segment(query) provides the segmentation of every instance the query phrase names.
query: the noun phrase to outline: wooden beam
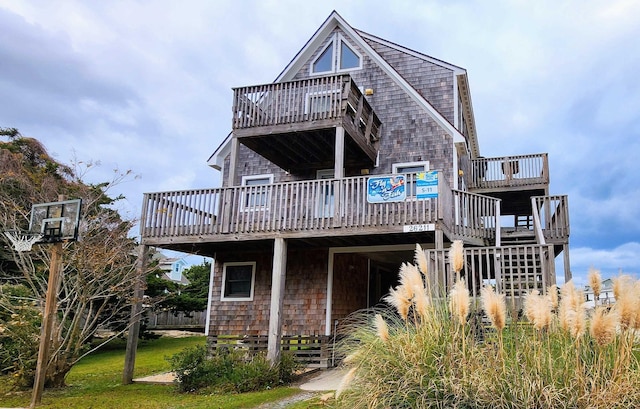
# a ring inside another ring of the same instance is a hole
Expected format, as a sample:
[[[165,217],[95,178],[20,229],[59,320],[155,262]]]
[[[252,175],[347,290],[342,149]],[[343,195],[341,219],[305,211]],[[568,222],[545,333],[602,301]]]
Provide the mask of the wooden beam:
[[[45,302],[37,361],[32,398],[30,407],[32,408],[41,403],[42,395],[46,379],[46,375],[49,363],[49,349],[50,349],[53,325],[57,310],[57,293],[60,283],[60,279],[62,271],[62,260],[63,242],[53,243],[51,254],[47,291]]]
[[[274,241],[273,268],[272,275],[271,298],[268,338],[267,359],[275,366],[280,360],[280,354],[281,350],[280,345],[282,333],[282,313],[286,274],[287,244],[284,238],[277,237]]]
[[[232,135],[231,144],[230,161],[229,165],[227,186],[230,187],[235,186],[235,181],[237,169],[238,162],[239,148],[239,144],[237,136],[234,134]]]
[[[139,249],[137,264],[137,274],[134,285],[134,297],[132,301],[132,305],[127,342],[126,346],[125,359],[122,382],[124,385],[133,383],[133,377],[137,347],[140,328],[140,320],[142,312],[142,306],[145,284],[145,273],[147,262],[148,246],[142,244]]]

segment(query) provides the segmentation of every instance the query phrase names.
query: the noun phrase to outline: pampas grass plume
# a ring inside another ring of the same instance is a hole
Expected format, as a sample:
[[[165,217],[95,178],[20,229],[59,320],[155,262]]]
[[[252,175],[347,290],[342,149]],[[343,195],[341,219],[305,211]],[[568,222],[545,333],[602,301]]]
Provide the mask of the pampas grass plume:
[[[424,283],[422,279],[422,276],[417,267],[413,264],[403,263],[401,266],[399,273],[399,281],[401,286],[405,287],[405,294],[406,298],[411,299],[414,297],[414,293],[416,288],[424,289]]]
[[[551,325],[552,317],[552,304],[548,297],[543,296],[536,290],[526,295],[525,302],[525,313],[529,321],[533,324],[535,329],[540,330],[546,329]]]
[[[481,290],[484,309],[492,325],[496,330],[501,331],[503,330],[506,324],[506,309],[505,296],[502,294],[497,294],[491,286],[486,286]]]
[[[592,266],[589,270],[588,277],[589,283],[593,291],[595,300],[596,300],[596,305],[598,299],[601,292],[602,282],[600,272],[594,268]]]
[[[384,297],[384,300],[394,307],[395,307],[398,313],[405,321],[407,320],[411,304],[411,298],[408,296],[406,287],[402,285],[395,288],[397,289],[390,288],[388,295]]]
[[[464,279],[458,280],[450,291],[450,297],[449,304],[451,312],[454,316],[456,316],[460,324],[464,326],[470,307],[470,297]]]
[[[461,271],[464,266],[463,241],[459,240],[454,240],[451,245],[449,252],[449,260],[452,268],[457,274]]]
[[[340,395],[344,392],[355,377],[357,367],[352,367],[342,379],[335,393],[335,398],[338,399]]]
[[[624,330],[636,327],[636,318],[640,304],[640,299],[635,291],[636,286],[632,278],[627,275],[623,275],[614,279],[614,292],[616,292],[616,286],[617,290],[615,309],[616,308],[619,314],[620,326]]]
[[[558,288],[556,284],[552,284],[554,285],[549,286],[547,290],[547,296],[549,300],[552,310],[557,310],[558,308],[559,301],[558,296]]]
[[[379,337],[383,342],[387,342],[389,338],[389,331],[387,323],[384,319],[380,314],[376,314],[375,317],[375,325],[377,333]]]
[[[428,264],[426,256],[424,251],[420,245],[421,244],[416,244],[415,255],[414,254],[415,261],[421,273],[427,276],[428,268]]]
[[[601,306],[596,308],[591,320],[590,334],[601,347],[612,342],[615,338],[618,321],[618,316],[614,310],[607,311],[604,307]]]
[[[430,304],[430,299],[425,290],[419,286],[414,287],[414,297],[413,301],[415,306],[415,310],[418,314],[423,320],[428,317]]]

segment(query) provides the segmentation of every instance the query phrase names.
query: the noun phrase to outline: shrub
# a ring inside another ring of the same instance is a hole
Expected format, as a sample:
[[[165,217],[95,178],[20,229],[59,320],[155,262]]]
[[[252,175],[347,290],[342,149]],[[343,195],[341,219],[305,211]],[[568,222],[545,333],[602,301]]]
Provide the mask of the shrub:
[[[242,350],[224,349],[219,350],[210,357],[205,346],[196,346],[185,350],[169,358],[171,368],[176,374],[179,392],[188,392],[206,391],[215,392],[230,392],[241,393],[266,389],[291,382],[298,366],[290,355],[283,354],[280,363],[272,367],[265,355],[261,353],[250,356]]]
[[[464,280],[459,278],[448,297],[432,297],[422,250],[417,246],[416,259],[418,266],[404,265],[400,272],[400,284],[387,297],[393,308],[371,311],[356,316],[345,341],[341,346],[346,365],[351,368],[336,393],[338,407],[359,408],[577,408],[640,408],[640,364],[633,350],[636,332],[640,327],[640,283],[624,276],[619,278],[616,306],[609,310],[599,306],[589,319],[584,308],[584,295],[569,282],[563,286],[559,305],[555,288],[548,289],[544,295],[532,291],[525,299],[524,311],[528,321],[520,322],[507,316],[503,297],[489,287],[483,288],[481,306],[486,319],[479,335],[475,326],[470,324],[477,316],[469,313],[471,304]]]
[[[40,328],[42,317],[41,311],[35,305],[28,289],[22,285],[7,285],[0,286],[0,374],[12,374],[17,387],[28,387],[32,385],[36,368]]]

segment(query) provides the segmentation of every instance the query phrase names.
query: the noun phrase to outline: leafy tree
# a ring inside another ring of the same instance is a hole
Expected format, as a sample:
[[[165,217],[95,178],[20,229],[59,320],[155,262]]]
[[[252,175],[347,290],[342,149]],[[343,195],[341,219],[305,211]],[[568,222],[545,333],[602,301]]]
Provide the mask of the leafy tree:
[[[158,269],[154,270],[147,275],[147,287],[144,294],[155,300],[154,306],[159,309],[168,309],[176,314],[182,312],[188,314],[198,311],[204,311],[207,307],[208,299],[209,277],[211,264],[205,261],[200,265],[194,265],[184,271],[185,276],[190,283],[186,285],[182,285],[163,278],[165,271]]]
[[[71,167],[55,161],[36,139],[22,137],[16,129],[0,129],[0,134],[8,136],[8,142],[0,142],[0,230],[27,229],[31,204],[57,201],[59,195],[83,199],[81,215],[81,241],[64,243],[62,276],[58,294],[58,308],[54,327],[50,361],[46,375],[45,386],[62,386],[66,375],[72,367],[90,348],[89,343],[99,327],[127,322],[134,282],[137,278],[135,267],[137,243],[127,236],[135,221],[123,219],[114,207],[122,197],[109,197],[109,190],[131,176],[131,172],[116,172],[112,180],[98,184],[84,183],[83,176],[98,163],[75,161]],[[31,252],[17,253],[6,240],[0,254],[0,283],[22,286],[21,300],[40,309],[44,306],[50,261],[49,245],[36,245]],[[4,302],[0,301],[0,308],[13,319],[30,319],[20,314],[32,314],[27,308],[8,311],[6,305],[15,305],[4,290],[0,295]],[[28,368],[21,368],[20,376],[26,384],[34,373]],[[8,328],[8,323],[0,311],[0,326]],[[3,370],[11,370],[9,365],[3,364]]]

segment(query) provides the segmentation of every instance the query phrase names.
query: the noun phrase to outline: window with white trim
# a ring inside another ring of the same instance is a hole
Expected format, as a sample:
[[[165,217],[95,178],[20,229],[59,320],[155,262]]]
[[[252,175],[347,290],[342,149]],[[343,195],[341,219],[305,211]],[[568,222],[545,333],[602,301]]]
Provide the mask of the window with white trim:
[[[407,175],[407,197],[416,197],[416,174],[421,172],[425,172],[429,170],[429,161],[420,161],[418,162],[397,163],[392,165],[392,170],[394,174],[399,174],[414,175],[410,177]]]
[[[223,264],[222,284],[221,293],[221,301],[253,301],[255,282],[255,274],[256,262],[229,262]]]
[[[316,59],[311,62],[310,70],[311,74],[324,74],[334,72],[340,72],[353,70],[362,68],[362,55],[354,48],[350,45],[342,35],[336,33]]]
[[[242,207],[244,210],[263,209],[268,208],[269,200],[269,187],[273,182],[274,174],[265,174],[259,175],[242,176],[242,186],[246,186],[245,192],[245,196],[242,202]]]
[[[333,183],[329,182],[330,183],[322,183],[318,192],[318,205],[316,211],[316,217],[333,217],[334,213],[334,197],[335,199]],[[335,173],[334,169],[324,169],[320,170],[317,170],[316,179],[323,180],[332,179],[335,177]]]
[[[333,71],[334,51],[334,41],[331,41],[325,49],[316,59],[312,64],[312,73],[320,73],[331,72]]]

